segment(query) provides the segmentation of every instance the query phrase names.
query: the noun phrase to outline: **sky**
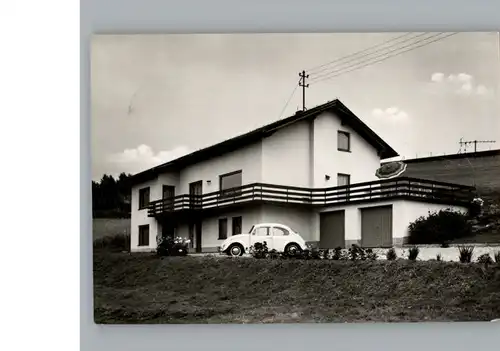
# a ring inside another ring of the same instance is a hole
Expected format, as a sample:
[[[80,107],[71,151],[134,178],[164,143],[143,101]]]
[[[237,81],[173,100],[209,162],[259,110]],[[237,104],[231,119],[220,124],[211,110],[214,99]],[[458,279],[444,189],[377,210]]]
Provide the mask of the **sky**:
[[[460,140],[495,140],[497,144],[481,144],[479,150],[500,149],[500,62],[498,33],[458,33],[445,38],[448,34],[432,37],[435,33],[339,33],[335,34],[196,34],[146,35],[95,35],[92,40],[91,55],[91,116],[92,178],[97,181],[104,174],[135,173],[289,116],[302,108],[302,91],[297,85],[300,71],[307,70],[306,108],[310,108],[338,98],[403,157],[410,158],[458,153]],[[378,43],[383,45],[366,51]],[[428,45],[423,44],[442,38]]]

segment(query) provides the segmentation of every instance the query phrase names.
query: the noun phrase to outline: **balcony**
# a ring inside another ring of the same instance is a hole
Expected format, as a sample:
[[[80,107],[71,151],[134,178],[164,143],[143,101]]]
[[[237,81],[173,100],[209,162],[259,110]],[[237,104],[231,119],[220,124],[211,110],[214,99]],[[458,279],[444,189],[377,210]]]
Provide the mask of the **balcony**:
[[[336,187],[312,189],[260,183],[249,184],[244,186],[195,196],[186,194],[151,202],[148,208],[148,217],[154,217],[186,211],[197,211],[224,208],[231,206],[255,203],[274,203],[299,206],[316,207],[334,206],[352,203],[371,202],[395,199],[408,199],[433,203],[441,203],[451,205],[468,205],[474,196],[474,187],[405,177],[403,178],[387,179]]]

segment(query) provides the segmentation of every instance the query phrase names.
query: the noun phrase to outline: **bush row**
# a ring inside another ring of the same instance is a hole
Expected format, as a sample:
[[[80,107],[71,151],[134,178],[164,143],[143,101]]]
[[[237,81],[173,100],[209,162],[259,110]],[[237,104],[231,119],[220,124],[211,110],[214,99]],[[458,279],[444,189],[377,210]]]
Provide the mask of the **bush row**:
[[[116,252],[126,251],[130,251],[130,234],[117,234],[110,236],[106,236],[98,238],[93,241],[93,248],[96,250],[104,250]]]
[[[373,261],[379,258],[376,252],[369,248],[366,249],[354,244],[348,249],[343,249],[339,247],[334,249],[322,249],[312,248],[294,253],[279,252],[273,249],[269,250],[265,241],[261,243],[255,243],[250,249],[250,253],[254,258],[261,259],[302,259],[306,260],[317,259],[324,259],[348,261]],[[463,246],[459,248],[459,261],[463,263],[471,263],[473,255],[474,246]],[[491,264],[496,263],[500,264],[500,250],[494,254],[494,258],[491,257],[490,254],[486,253],[478,257],[477,262],[484,264]],[[413,261],[417,260],[420,250],[417,246],[413,246],[408,251],[407,259]],[[395,248],[390,248],[385,254],[385,258],[390,261],[398,259]],[[436,257],[436,261],[442,261],[442,257],[439,253]]]

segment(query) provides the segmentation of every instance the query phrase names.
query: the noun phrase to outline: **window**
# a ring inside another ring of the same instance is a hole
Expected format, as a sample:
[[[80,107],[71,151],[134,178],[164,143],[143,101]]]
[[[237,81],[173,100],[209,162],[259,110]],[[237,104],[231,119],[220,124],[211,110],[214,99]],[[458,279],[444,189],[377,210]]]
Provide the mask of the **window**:
[[[164,185],[163,184],[162,192],[162,196],[163,204],[166,208],[167,209],[173,209],[174,206],[175,188],[174,186]]]
[[[269,227],[259,227],[254,231],[254,235],[259,236],[269,236]]]
[[[338,131],[338,150],[341,151],[345,151],[350,152],[350,134],[346,132],[340,131]]]
[[[238,217],[233,217],[232,220],[232,235],[235,235],[242,234],[242,217],[240,216]]]
[[[148,187],[139,190],[139,210],[146,208],[149,204],[150,200],[150,188]]]
[[[287,231],[286,229],[279,227],[273,227],[273,236],[284,236],[289,235],[288,229]]]
[[[140,228],[139,229],[138,246],[149,246],[149,225],[142,225],[138,227]]]
[[[227,218],[220,218],[219,221],[219,235],[218,239],[220,240],[224,240],[227,239]]]
[[[232,189],[234,188],[238,188],[242,186],[242,170],[230,173],[220,176],[220,182],[219,187],[222,195],[227,195],[232,196],[237,195],[241,193],[241,189]]]
[[[345,174],[339,173],[337,176],[337,185],[340,186],[346,186],[350,185],[350,176],[349,174]]]

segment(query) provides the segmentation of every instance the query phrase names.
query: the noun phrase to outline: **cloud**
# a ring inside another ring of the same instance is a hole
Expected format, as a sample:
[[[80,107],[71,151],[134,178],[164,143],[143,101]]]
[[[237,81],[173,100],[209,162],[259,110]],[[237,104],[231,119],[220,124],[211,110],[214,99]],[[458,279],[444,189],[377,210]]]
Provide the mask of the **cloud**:
[[[433,92],[440,93],[451,93],[464,96],[489,96],[493,92],[484,85],[477,83],[472,75],[463,72],[446,76],[441,72],[436,72],[431,75],[431,81],[433,85]]]
[[[149,145],[142,144],[135,148],[131,149],[126,149],[122,152],[110,155],[108,160],[121,168],[125,172],[136,173],[161,164],[175,159],[185,155],[190,152],[188,148],[184,146],[179,146],[169,150],[155,152]]]
[[[443,81],[444,77],[444,74],[440,72],[437,72],[432,74],[431,79],[434,82],[439,82]]]
[[[372,115],[382,120],[389,121],[402,121],[407,120],[409,116],[408,113],[398,108],[398,107],[393,106],[385,109],[377,108],[373,109],[372,111]]]

